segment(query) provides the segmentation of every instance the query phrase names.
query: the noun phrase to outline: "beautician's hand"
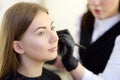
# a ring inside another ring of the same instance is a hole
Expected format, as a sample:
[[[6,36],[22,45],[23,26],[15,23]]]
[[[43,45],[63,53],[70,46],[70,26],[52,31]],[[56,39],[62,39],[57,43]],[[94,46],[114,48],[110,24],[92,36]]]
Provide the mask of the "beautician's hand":
[[[67,71],[70,71],[76,68],[78,64],[78,62],[73,56],[74,45],[75,47],[74,42],[74,41],[72,37],[67,29],[64,30],[58,31],[57,32],[57,33],[59,37],[58,48],[59,48],[58,51],[59,55],[60,54],[62,58],[62,62],[65,67]]]

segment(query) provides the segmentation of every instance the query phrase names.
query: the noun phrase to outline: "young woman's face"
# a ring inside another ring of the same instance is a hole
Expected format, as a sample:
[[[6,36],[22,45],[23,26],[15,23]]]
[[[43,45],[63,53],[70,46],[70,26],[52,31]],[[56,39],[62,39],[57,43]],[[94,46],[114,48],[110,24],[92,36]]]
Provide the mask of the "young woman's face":
[[[25,58],[27,58],[40,61],[46,61],[51,60],[56,58],[57,54],[58,44],[57,46],[58,42],[58,37],[55,30],[54,29],[53,22],[49,16],[44,12],[40,13],[38,13],[34,19],[30,26],[25,33],[22,38],[20,42],[24,51],[24,54],[20,55],[23,56]]]
[[[95,17],[96,18],[101,19],[105,19],[113,16],[119,13],[119,0],[88,0],[88,6],[91,11]]]

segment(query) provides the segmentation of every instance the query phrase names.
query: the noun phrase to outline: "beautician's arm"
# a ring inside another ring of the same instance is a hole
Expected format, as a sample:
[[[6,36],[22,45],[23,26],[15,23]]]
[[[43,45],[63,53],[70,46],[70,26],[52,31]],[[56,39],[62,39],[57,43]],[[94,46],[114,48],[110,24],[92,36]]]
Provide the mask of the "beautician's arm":
[[[71,71],[70,72],[74,80],[82,80],[82,79],[84,75],[84,68],[79,62],[78,65],[79,66],[75,67],[77,68]]]
[[[120,48],[120,36],[119,36],[116,38],[114,47],[110,57],[110,59],[109,59],[104,71],[101,73],[100,73],[97,75],[88,70],[81,65],[80,62],[79,62],[74,58],[72,54],[74,49],[74,41],[68,31],[64,30],[63,31],[58,33],[60,34],[58,35],[60,39],[59,40],[59,48],[58,52],[60,53],[62,58],[62,62],[66,69],[66,70],[70,72],[74,79],[75,80],[120,80],[120,73],[119,75],[120,67],[120,50],[119,52]]]

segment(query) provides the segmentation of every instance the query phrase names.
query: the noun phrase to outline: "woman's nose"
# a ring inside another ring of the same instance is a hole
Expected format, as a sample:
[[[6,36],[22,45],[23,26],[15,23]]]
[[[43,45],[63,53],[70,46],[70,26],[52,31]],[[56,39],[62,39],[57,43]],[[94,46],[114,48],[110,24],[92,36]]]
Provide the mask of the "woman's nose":
[[[50,35],[50,39],[49,42],[52,43],[59,41],[57,40],[59,39],[57,34],[56,31],[50,31],[52,32],[48,35]]]
[[[94,6],[96,6],[100,5],[102,0],[89,0],[89,3]]]

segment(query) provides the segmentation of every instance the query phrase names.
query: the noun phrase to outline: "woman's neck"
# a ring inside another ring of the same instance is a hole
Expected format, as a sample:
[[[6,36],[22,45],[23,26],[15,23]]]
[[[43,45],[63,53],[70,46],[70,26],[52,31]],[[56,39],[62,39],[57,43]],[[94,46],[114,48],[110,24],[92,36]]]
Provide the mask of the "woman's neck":
[[[42,71],[44,63],[44,62],[39,63],[41,62],[38,63],[34,63],[26,62],[28,63],[23,62],[21,66],[19,67],[17,71],[21,74],[27,77],[37,77],[42,75]]]

